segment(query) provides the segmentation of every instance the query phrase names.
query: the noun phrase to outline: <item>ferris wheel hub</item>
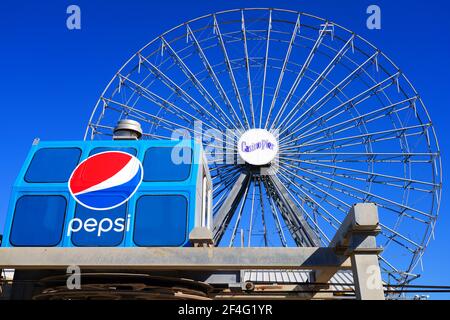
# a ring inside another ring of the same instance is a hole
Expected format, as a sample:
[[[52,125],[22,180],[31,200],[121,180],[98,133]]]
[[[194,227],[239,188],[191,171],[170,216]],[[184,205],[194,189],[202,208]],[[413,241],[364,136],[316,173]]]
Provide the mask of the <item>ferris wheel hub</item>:
[[[251,129],[244,132],[241,136],[238,142],[238,151],[241,158],[246,162],[252,165],[260,166],[269,164],[274,160],[278,152],[278,141],[274,134],[264,129]]]

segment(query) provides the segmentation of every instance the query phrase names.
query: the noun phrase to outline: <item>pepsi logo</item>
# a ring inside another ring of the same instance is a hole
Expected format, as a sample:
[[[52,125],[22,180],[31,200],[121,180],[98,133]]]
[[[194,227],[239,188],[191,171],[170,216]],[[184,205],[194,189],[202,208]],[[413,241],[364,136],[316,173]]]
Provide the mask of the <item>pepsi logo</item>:
[[[107,210],[115,208],[127,202],[134,194],[142,182],[143,178],[143,166],[139,159],[125,152],[113,151],[107,151],[89,157],[78,165],[73,172],[68,183],[69,190],[74,199],[81,205],[92,210]]]

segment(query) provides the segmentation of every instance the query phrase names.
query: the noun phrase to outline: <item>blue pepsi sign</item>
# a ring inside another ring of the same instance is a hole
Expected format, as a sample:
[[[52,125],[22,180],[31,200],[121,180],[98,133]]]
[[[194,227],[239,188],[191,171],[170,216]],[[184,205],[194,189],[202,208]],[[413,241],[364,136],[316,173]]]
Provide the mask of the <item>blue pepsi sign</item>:
[[[161,141],[143,140],[141,141],[102,141],[42,142],[32,147],[14,185],[4,231],[2,247],[33,246],[48,247],[57,246],[61,247],[118,246],[126,247],[147,246],[189,246],[189,232],[202,222],[202,202],[197,195],[208,190],[202,190],[202,180],[205,175],[210,180],[207,164],[203,163],[202,145],[190,140],[182,141],[182,148],[188,149],[191,155],[191,162],[179,164],[169,161],[173,148],[181,146],[179,141]]]

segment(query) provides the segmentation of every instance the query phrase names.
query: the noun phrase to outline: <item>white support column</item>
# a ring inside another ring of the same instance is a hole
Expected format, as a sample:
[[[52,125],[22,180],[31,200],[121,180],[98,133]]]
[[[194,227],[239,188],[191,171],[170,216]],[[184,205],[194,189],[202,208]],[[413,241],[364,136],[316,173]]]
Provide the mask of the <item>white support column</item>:
[[[361,253],[363,254],[355,253],[351,258],[352,269],[355,287],[355,292],[357,300],[384,300],[384,294],[380,268],[379,266],[378,255],[373,253]]]
[[[336,253],[350,258],[353,274],[356,298],[360,300],[384,300],[384,296],[383,285],[379,263],[378,254],[383,250],[376,245],[376,236],[381,230],[379,225],[378,210],[375,204],[371,203],[358,203],[353,206],[337,231],[329,246],[335,249]],[[331,268],[323,268],[325,269],[314,271],[314,280],[319,283],[328,283],[332,278],[336,271]],[[328,288],[326,285],[321,288]]]

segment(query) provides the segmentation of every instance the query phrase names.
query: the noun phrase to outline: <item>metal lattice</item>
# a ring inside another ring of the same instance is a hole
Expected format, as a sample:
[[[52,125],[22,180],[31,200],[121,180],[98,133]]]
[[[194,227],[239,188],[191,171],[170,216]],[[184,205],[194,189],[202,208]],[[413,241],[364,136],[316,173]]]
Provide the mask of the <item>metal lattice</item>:
[[[221,245],[270,246],[298,246],[327,245],[352,205],[357,202],[375,202],[379,207],[382,232],[378,240],[385,249],[379,260],[388,283],[405,283],[415,278],[420,271],[417,267],[433,232],[439,208],[441,189],[441,166],[438,142],[428,113],[418,93],[400,69],[380,50],[356,34],[332,22],[308,14],[279,9],[245,9],[225,11],[201,17],[182,24],[160,35],[132,56],[116,74],[103,92],[94,110],[86,131],[86,139],[109,139],[118,120],[126,117],[143,123],[145,139],[170,139],[174,130],[183,129],[195,136],[201,133],[206,150],[215,133],[222,133],[222,138],[214,140],[223,147],[224,155],[233,156],[237,154],[235,141],[243,131],[253,128],[277,129],[279,138],[278,171],[274,176],[257,175],[242,163],[223,163],[212,157],[208,158],[214,186],[215,234]],[[196,127],[196,121],[202,121],[203,128]]]

